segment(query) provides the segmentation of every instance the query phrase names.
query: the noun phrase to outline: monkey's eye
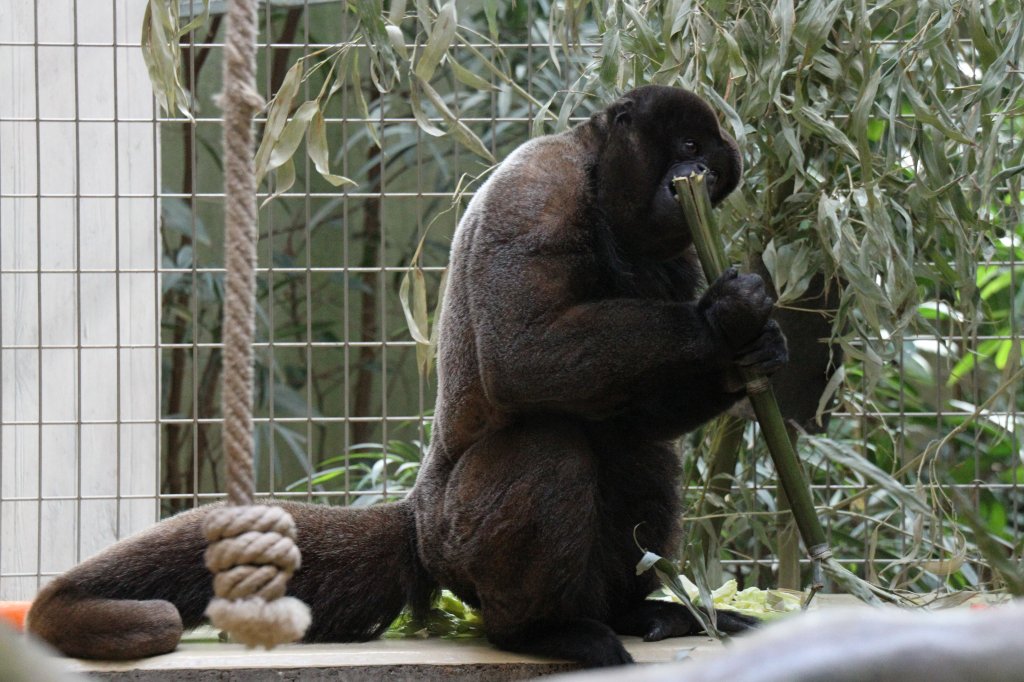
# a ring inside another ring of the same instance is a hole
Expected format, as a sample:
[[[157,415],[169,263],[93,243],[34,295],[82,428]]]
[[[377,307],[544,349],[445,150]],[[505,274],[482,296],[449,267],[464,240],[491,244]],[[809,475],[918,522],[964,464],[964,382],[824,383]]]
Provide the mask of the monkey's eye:
[[[693,139],[684,141],[683,146],[683,150],[685,154],[689,156],[693,156],[697,154],[698,150],[698,145]]]

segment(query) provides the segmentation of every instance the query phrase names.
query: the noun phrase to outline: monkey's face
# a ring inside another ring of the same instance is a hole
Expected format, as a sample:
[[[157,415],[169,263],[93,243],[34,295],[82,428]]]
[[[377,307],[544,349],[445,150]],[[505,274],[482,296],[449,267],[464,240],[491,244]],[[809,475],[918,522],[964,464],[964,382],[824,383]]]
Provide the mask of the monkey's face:
[[[605,111],[607,135],[598,169],[598,204],[610,222],[621,247],[627,254],[660,260],[679,256],[692,242],[691,233],[676,199],[673,178],[704,172],[713,205],[718,204],[738,186],[742,170],[740,155],[733,139],[721,130],[711,108],[693,94],[677,88],[646,86],[628,93]]]

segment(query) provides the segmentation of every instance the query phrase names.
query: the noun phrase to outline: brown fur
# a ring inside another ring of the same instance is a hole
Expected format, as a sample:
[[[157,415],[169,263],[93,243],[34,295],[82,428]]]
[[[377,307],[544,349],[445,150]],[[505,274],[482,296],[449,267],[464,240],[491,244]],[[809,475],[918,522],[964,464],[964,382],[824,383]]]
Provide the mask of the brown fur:
[[[593,667],[630,661],[616,633],[656,639],[695,632],[697,624],[681,606],[645,601],[655,578],[634,573],[643,548],[671,555],[677,530],[679,465],[671,441],[739,400],[737,365],[768,373],[785,361],[785,341],[770,317],[772,302],[758,276],[729,273],[696,298],[701,282],[687,227],[670,190],[671,176],[697,170],[714,172],[712,199],[719,202],[737,185],[741,170],[738,151],[703,101],[682,90],[654,86],[638,89],[571,131],[530,141],[509,156],[473,198],[454,238],[448,290],[440,323],[438,398],[433,439],[415,488],[404,502],[360,511],[287,504],[297,521],[304,564],[288,588],[314,609],[308,641],[348,641],[377,635],[407,602],[422,611],[437,583],[481,608],[489,639],[505,649],[568,658]],[[147,655],[168,646],[176,626],[166,608],[143,620],[128,602],[94,600],[164,599],[175,604],[186,629],[199,621],[210,590],[195,537],[202,509],[167,520],[152,531],[124,542],[57,579],[40,597],[29,626],[70,654],[113,656]],[[719,627],[740,630],[750,622],[720,613]],[[68,627],[62,613],[79,606],[82,614]],[[101,616],[113,624],[106,631],[93,627]]]
[[[28,629],[68,655],[85,658],[130,659],[173,651],[183,630],[202,624],[205,609],[212,596],[212,578],[202,561],[206,543],[201,531],[203,518],[212,505],[180,513],[139,534],[118,543],[50,582],[38,595],[28,615]],[[433,588],[414,557],[412,512],[407,502],[360,509],[282,503],[297,522],[297,540],[302,550],[302,566],[290,580],[288,592],[309,604],[314,619],[306,635],[307,641],[361,641],[377,637],[408,603],[423,611]]]

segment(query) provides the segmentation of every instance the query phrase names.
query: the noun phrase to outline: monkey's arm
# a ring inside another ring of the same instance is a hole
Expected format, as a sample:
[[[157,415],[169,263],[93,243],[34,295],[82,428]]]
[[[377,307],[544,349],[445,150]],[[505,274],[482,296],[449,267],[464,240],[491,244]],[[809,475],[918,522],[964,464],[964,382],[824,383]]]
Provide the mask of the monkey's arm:
[[[727,379],[737,353],[722,337],[705,305],[634,298],[584,300],[594,278],[586,256],[516,254],[506,242],[499,272],[493,255],[479,262],[491,263],[495,271],[476,280],[478,286],[472,294],[472,310],[482,377],[489,399],[503,411],[555,409],[594,419],[621,414],[652,400],[661,405],[670,394],[673,410],[685,410],[691,427],[723,411],[743,394]],[[733,300],[743,292],[725,291],[715,299],[744,307]],[[759,310],[737,324],[764,326]]]

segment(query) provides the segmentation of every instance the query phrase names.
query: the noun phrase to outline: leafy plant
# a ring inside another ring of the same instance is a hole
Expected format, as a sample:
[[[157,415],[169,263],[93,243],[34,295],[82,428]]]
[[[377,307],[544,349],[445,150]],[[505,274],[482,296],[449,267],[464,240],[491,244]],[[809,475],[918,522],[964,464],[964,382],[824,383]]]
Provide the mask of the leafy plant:
[[[423,445],[417,441],[410,442],[391,440],[387,444],[367,443],[353,445],[346,454],[328,458],[321,462],[316,472],[287,486],[288,491],[307,489],[316,492],[342,487],[346,492],[357,493],[350,506],[367,506],[381,501],[399,499],[411,489],[419,469]]]
[[[276,199],[265,207],[268,261],[286,270],[261,289],[265,339],[363,344],[342,363],[316,359],[301,347],[267,360],[267,387],[284,385],[301,395],[299,416],[342,413],[364,418],[374,411],[373,386],[387,383],[389,401],[416,396],[415,409],[430,404],[429,384],[415,377],[429,372],[435,288],[441,284],[449,234],[467,191],[513,147],[531,135],[563,130],[626,89],[648,82],[684,85],[710,100],[745,153],[745,184],[722,207],[719,223],[731,229],[732,260],[762,255],[788,306],[820,271],[841,294],[832,329],[847,359],[835,385],[840,407],[827,436],[803,437],[800,448],[834,547],[852,568],[887,585],[925,590],[999,585],[991,547],[1013,558],[1022,553],[1021,346],[1024,135],[1024,7],[1004,0],[879,0],[855,5],[838,0],[708,1],[693,0],[484,3],[473,5],[360,1],[332,7],[345,21],[313,21],[306,42],[335,46],[272,59],[262,161]],[[220,220],[201,200],[164,208],[165,335],[173,348],[165,370],[166,414],[209,417],[207,389],[217,366],[215,353],[190,357],[183,345],[217,337],[215,256]],[[750,425],[741,435],[743,450],[714,516],[722,531],[720,558],[741,584],[770,585],[778,512],[773,475]],[[377,443],[363,419],[343,431],[317,425],[292,444],[312,466],[291,475],[303,488],[359,485],[380,495],[385,471],[413,475],[413,454],[389,442],[353,450],[346,443]],[[169,9],[147,15],[162,21],[143,41],[164,40],[154,82],[171,109],[210,100],[191,79],[198,54],[168,44],[184,34]],[[300,269],[334,244],[344,244],[349,271],[312,283]],[[216,455],[215,439],[200,422],[197,435],[169,422],[175,452]],[[405,342],[403,319],[418,347],[405,364],[389,361],[386,377],[371,342]],[[717,425],[685,440],[685,463],[696,479],[709,473],[702,459]],[[961,486],[984,524],[965,524],[945,490],[951,483]],[[184,157],[217,160],[199,125],[194,136],[182,135]],[[383,203],[395,188],[418,196],[414,211],[388,208],[385,240]],[[268,24],[284,38],[303,10],[275,9]],[[326,192],[342,192],[313,206],[294,203],[297,187]],[[376,266],[400,267],[415,263],[407,279],[367,271]],[[183,162],[183,194],[196,190]],[[304,136],[309,163],[295,160]],[[192,66],[172,75],[178,55]],[[398,296],[403,306],[382,303],[386,294]],[[176,476],[185,482],[195,474],[185,467]],[[982,526],[996,544],[977,539]],[[339,306],[338,290],[354,293]]]

